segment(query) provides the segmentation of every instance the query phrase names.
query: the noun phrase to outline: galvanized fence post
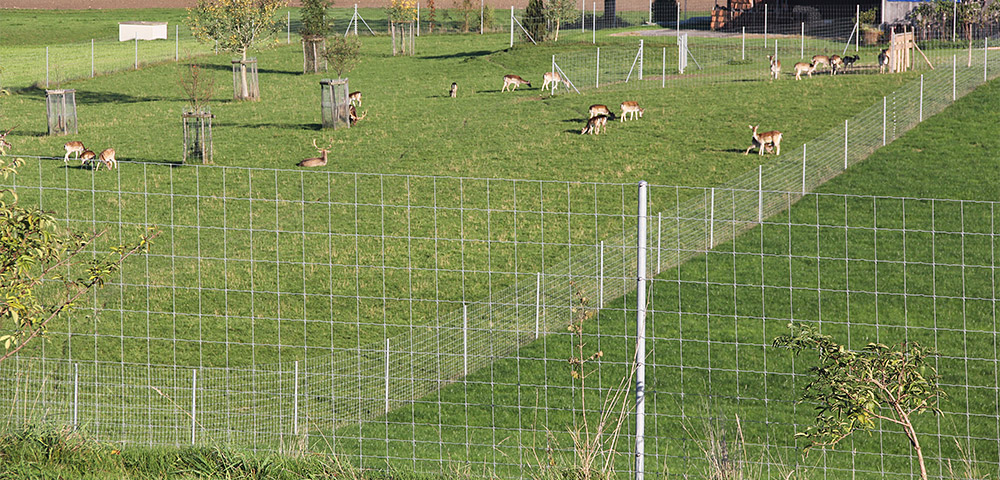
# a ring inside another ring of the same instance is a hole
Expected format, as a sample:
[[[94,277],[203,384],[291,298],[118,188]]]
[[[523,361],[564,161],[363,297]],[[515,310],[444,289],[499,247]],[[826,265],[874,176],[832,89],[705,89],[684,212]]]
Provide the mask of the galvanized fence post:
[[[192,372],[191,401],[191,444],[195,446],[196,442],[197,404],[197,369],[193,369]]]
[[[922,122],[923,114],[923,102],[924,80],[924,76],[925,75],[921,74],[920,79],[919,105],[919,110],[918,121]]]
[[[645,376],[645,340],[646,294],[645,288],[646,266],[647,193],[648,183],[642,180],[639,185],[637,252],[637,277],[636,306],[637,310],[636,369],[635,403],[636,407],[635,456],[635,480],[644,480],[644,424],[645,406],[644,402]]]
[[[763,211],[763,202],[762,179],[762,165],[758,165],[758,212],[757,219],[758,223],[762,223]]]
[[[463,315],[462,334],[463,356],[463,376],[468,376],[468,305],[463,303]]]
[[[801,192],[803,196],[806,194],[806,144],[803,144],[802,161],[802,179]]]
[[[78,410],[79,406],[79,363],[74,363],[73,397],[72,418],[72,422],[74,429],[79,429],[79,424]]]
[[[541,304],[541,274],[539,271],[536,276],[536,285],[535,308],[535,319],[534,338],[537,339],[539,338],[540,328]]]
[[[887,112],[887,97],[883,97],[883,120],[882,131],[883,147],[887,144]]]
[[[294,372],[293,379],[294,383],[293,388],[293,434],[297,436],[299,433],[299,362],[297,359],[294,363]],[[386,363],[388,366],[388,340],[387,338]],[[388,386],[388,375],[387,378],[387,388]],[[387,413],[388,411],[388,401],[387,403]]]
[[[845,125],[844,130],[844,170],[848,169],[848,121],[846,118],[844,124]]]

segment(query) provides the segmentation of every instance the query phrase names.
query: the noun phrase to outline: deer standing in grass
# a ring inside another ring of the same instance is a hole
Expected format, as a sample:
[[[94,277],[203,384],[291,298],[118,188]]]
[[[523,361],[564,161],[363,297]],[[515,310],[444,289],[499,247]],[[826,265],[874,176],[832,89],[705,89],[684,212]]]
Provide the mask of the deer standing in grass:
[[[64,159],[64,163],[68,163],[69,155],[74,153],[76,159],[80,159],[80,154],[87,150],[83,143],[80,141],[71,141],[64,144],[65,154]]]
[[[362,99],[362,92],[358,91],[356,91],[349,94],[349,100],[351,104],[355,104],[359,106],[361,105]]]
[[[770,70],[771,77],[774,81],[779,78],[781,67],[781,62],[772,55],[768,55],[770,66]]]
[[[778,131],[771,131],[758,134],[758,126],[751,125],[748,127],[752,129],[752,145],[746,150],[745,155],[749,154],[749,151],[755,148],[759,148],[759,155],[763,156],[768,145],[774,145],[776,155],[780,155],[780,144],[782,136],[782,133]]]
[[[6,155],[7,149],[11,149],[12,145],[6,139],[7,135],[16,127],[12,127],[2,134],[0,134],[0,155]]]
[[[542,90],[546,90],[550,84],[553,85],[553,90],[558,88],[558,84],[562,81],[560,74],[557,72],[546,72],[543,77],[543,83]]]
[[[326,148],[321,148],[317,146],[315,138],[312,144],[320,153],[321,157],[308,158],[303,160],[297,164],[297,166],[308,167],[313,167],[326,166],[328,162],[328,154],[331,149],[333,142],[332,140]]]
[[[844,62],[843,58],[838,55],[834,55],[830,57],[830,63],[832,70],[832,75],[836,75],[838,71],[842,70],[844,67]]]
[[[814,65],[817,70],[821,65],[827,66],[825,67],[830,67],[830,57],[823,55],[814,55],[811,60]]]
[[[96,157],[96,153],[88,149],[81,153],[79,157],[81,161],[83,166],[85,166],[95,161]]]
[[[596,104],[589,107],[589,118],[593,118],[599,115],[604,115],[610,118],[613,116],[609,109],[606,105],[600,104]]]
[[[455,98],[457,97],[457,93],[458,87],[456,82],[453,82],[450,89],[449,94],[451,98]]]
[[[606,133],[606,128],[608,119],[608,115],[600,114],[599,115],[593,116],[588,120],[584,128],[582,129],[581,134],[600,134],[602,128]]]
[[[506,91],[509,85],[514,85],[510,89],[510,91],[514,91],[518,86],[524,84],[531,88],[531,83],[517,75],[505,75],[503,79],[504,83],[501,92]]]
[[[354,105],[349,105],[349,122],[352,127],[359,121],[364,119],[367,114],[367,110],[362,113],[360,117],[358,115],[356,109]]]
[[[108,148],[102,151],[98,157],[98,159],[109,171],[117,167],[116,153],[113,148]],[[100,165],[99,164],[95,170],[99,169]]]
[[[889,60],[890,58],[888,53],[888,49],[884,49],[879,52],[878,59],[880,74],[884,74],[886,70],[889,65]]]
[[[622,111],[621,120],[623,123],[626,119],[626,116],[632,115],[630,119],[634,120],[637,113],[641,119],[645,110],[639,106],[637,102],[633,101],[625,101],[620,106]]]
[[[799,62],[794,65],[794,69],[795,75],[796,80],[801,80],[801,73],[806,73],[810,78],[815,70],[815,65],[810,63]]]

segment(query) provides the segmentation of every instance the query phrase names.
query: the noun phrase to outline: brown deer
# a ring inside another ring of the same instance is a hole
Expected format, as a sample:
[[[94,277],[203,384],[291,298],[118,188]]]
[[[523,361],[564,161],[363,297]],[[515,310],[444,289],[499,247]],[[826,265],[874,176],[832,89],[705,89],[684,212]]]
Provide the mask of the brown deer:
[[[558,88],[558,84],[562,81],[560,74],[557,72],[546,72],[543,77],[543,83],[542,90],[546,90],[549,85],[553,85],[553,89]]]
[[[780,144],[782,136],[782,133],[778,131],[771,131],[758,134],[758,126],[751,125],[748,127],[752,129],[752,145],[746,150],[745,155],[746,155],[754,148],[759,148],[759,155],[763,156],[769,144],[775,147],[776,155],[780,155]]]
[[[812,57],[812,64],[814,64],[816,69],[817,69],[822,65],[830,68],[830,57],[823,55],[816,55]]]
[[[87,150],[83,143],[80,141],[70,141],[65,144],[64,147],[65,150],[64,163],[68,163],[68,159],[71,152],[76,154],[75,158],[79,159],[81,153]]]
[[[357,122],[364,119],[367,114],[367,110],[362,113],[360,117],[358,115],[354,105],[349,105],[349,118],[350,126],[354,126]]]
[[[888,49],[882,49],[878,56],[878,61],[880,72],[880,74],[885,74],[886,69],[889,65],[890,58],[888,53]]]
[[[101,163],[105,165],[108,170],[113,169],[117,167],[116,153],[113,148],[108,148],[102,151],[98,157],[98,159]],[[99,170],[100,165],[99,164],[95,170]]]
[[[836,75],[838,71],[844,69],[844,61],[842,57],[838,55],[832,55],[830,58],[830,63],[832,70],[832,74]]]
[[[317,149],[320,153],[321,157],[308,158],[303,160],[297,164],[297,166],[308,167],[315,167],[326,166],[328,162],[328,154],[331,149],[333,142],[332,140],[326,148],[321,148],[317,146],[315,138],[313,141],[313,147]]]
[[[514,91],[518,86],[524,84],[531,88],[531,83],[517,75],[506,75],[503,77],[504,83],[501,92],[506,91],[509,85],[514,85],[510,89],[510,91]]]
[[[457,93],[458,87],[456,82],[453,82],[450,89],[449,94],[451,98],[455,98],[457,97]]]
[[[801,73],[807,73],[810,78],[815,69],[815,65],[810,63],[799,62],[794,65],[794,69],[795,75],[796,80],[801,80]]]
[[[612,117],[612,114],[607,106],[602,104],[597,104],[589,106],[589,118],[593,118],[599,115],[604,115],[610,118]]]
[[[362,92],[358,91],[356,91],[349,94],[349,100],[351,104],[356,104],[360,107],[362,100]]]
[[[770,74],[772,79],[774,80],[778,79],[780,74],[781,68],[781,62],[772,55],[768,55],[770,66]]]
[[[620,105],[622,112],[621,121],[624,122],[627,116],[631,115],[631,119],[634,120],[637,113],[640,119],[644,113],[644,109],[639,106],[637,102],[633,101],[626,101]]]
[[[584,128],[582,129],[581,134],[600,134],[602,128],[606,133],[606,128],[608,119],[608,115],[600,114],[599,115],[593,116],[588,120]]]
[[[88,149],[81,153],[79,157],[82,162],[81,164],[85,166],[92,162],[96,160],[96,153]]]
[[[0,134],[0,155],[6,155],[7,149],[11,149],[12,145],[6,139],[7,135],[16,127],[12,127],[2,134]]]

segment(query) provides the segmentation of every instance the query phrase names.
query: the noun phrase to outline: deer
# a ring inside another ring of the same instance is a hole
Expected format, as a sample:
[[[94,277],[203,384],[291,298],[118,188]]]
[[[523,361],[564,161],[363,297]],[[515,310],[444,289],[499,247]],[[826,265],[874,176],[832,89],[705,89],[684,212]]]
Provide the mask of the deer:
[[[830,57],[830,62],[832,70],[832,75],[836,75],[838,71],[844,68],[844,62],[843,58],[838,55],[834,55]]]
[[[759,148],[759,155],[763,156],[765,152],[766,147],[770,144],[774,146],[777,155],[780,155],[780,145],[782,133],[778,131],[771,131],[758,134],[758,126],[751,125],[748,127],[752,129],[752,145],[746,150],[745,155],[749,154],[749,151],[755,148]]]
[[[878,59],[880,74],[884,74],[886,69],[889,65],[889,58],[888,49],[882,49],[878,55]]]
[[[798,62],[793,66],[796,80],[801,80],[801,73],[806,73],[810,78],[815,70],[815,65],[810,63]]]
[[[352,127],[359,121],[364,119],[367,114],[367,110],[362,113],[360,117],[358,115],[356,109],[354,105],[349,105],[349,122]]]
[[[771,78],[775,80],[779,78],[781,67],[780,61],[776,59],[773,55],[767,55],[770,63],[770,68]]]
[[[6,139],[7,135],[16,127],[12,127],[2,134],[0,134],[0,155],[6,155],[7,149],[12,149],[12,145]]]
[[[82,162],[81,164],[85,166],[92,162],[96,159],[96,153],[88,149],[87,149],[82,152],[79,157]]]
[[[317,149],[320,153],[321,157],[308,158],[303,160],[297,164],[297,166],[306,167],[315,167],[326,166],[328,162],[328,154],[333,144],[332,140],[326,148],[321,148],[317,146],[315,138],[313,141],[313,147]]]
[[[72,152],[76,154],[75,158],[79,159],[81,153],[87,150],[83,143],[80,141],[70,141],[65,144],[64,147],[65,150],[64,163],[68,163],[69,156]]]
[[[543,77],[543,83],[542,90],[546,90],[551,83],[553,85],[553,89],[557,88],[559,83],[562,82],[561,75],[557,72],[546,72]]]
[[[637,102],[633,101],[625,101],[620,106],[622,111],[621,122],[625,121],[627,116],[631,115],[631,119],[634,120],[637,113],[640,119],[644,113],[644,109],[639,106]]]
[[[847,56],[843,57],[844,66],[847,68],[851,68],[860,58],[860,56],[856,55],[852,56]]]
[[[589,118],[593,118],[599,115],[604,115],[610,118],[614,117],[606,105],[600,104],[596,104],[589,107]]]
[[[114,148],[107,148],[99,154],[98,159],[101,163],[105,165],[108,170],[113,169],[117,167],[116,153]],[[95,170],[99,170],[100,165],[99,164]]]
[[[582,129],[581,134],[600,134],[602,127],[606,133],[607,122],[609,117],[603,114],[599,114],[591,117],[587,122],[584,128]]]
[[[360,107],[362,100],[362,92],[358,91],[356,91],[349,94],[349,100],[351,104],[356,104]]]
[[[822,65],[829,67],[830,65],[830,57],[823,55],[814,55],[811,60],[817,69]]]
[[[455,98],[457,97],[457,93],[458,87],[456,82],[453,82],[450,89],[449,93],[451,98]]]
[[[519,85],[524,84],[531,88],[531,83],[517,75],[506,75],[503,77],[504,83],[501,93],[502,92],[507,90],[508,86],[513,85],[510,89],[510,91],[514,91]]]

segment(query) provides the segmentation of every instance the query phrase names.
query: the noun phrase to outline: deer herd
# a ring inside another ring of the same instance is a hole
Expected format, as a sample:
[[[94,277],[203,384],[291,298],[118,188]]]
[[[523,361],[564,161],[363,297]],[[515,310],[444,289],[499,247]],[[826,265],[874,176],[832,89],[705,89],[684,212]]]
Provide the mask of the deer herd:
[[[117,167],[116,153],[114,148],[108,148],[104,150],[98,155],[94,151],[87,149],[81,141],[71,141],[64,144],[65,154],[64,159],[64,163],[68,163],[70,154],[75,154],[75,158],[82,161],[81,165],[86,166],[92,164],[95,171],[99,170],[101,165],[105,166],[107,170],[111,170]]]

